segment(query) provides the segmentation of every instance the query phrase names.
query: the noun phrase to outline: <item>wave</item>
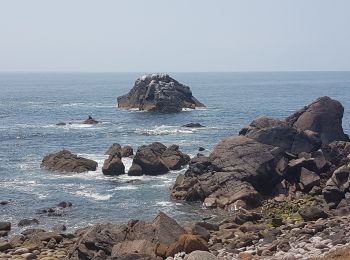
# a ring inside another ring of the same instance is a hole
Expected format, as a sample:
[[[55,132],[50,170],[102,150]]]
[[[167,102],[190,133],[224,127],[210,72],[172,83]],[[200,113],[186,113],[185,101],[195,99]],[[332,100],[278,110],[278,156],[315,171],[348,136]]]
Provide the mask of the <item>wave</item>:
[[[112,197],[112,195],[110,194],[103,195],[103,194],[93,192],[85,191],[77,191],[73,193],[73,194],[85,197],[90,198],[97,201],[103,201],[110,200]]]
[[[135,133],[147,136],[157,136],[168,135],[187,134],[193,134],[198,129],[185,129],[180,127],[174,126],[160,125],[162,126],[155,126],[154,128],[150,129],[141,129],[139,128],[135,130]]]

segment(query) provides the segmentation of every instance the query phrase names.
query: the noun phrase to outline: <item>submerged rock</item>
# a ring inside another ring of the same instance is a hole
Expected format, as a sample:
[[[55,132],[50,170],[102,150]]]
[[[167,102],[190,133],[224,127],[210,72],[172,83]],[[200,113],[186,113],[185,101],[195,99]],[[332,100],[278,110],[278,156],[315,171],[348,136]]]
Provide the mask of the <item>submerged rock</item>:
[[[204,126],[199,123],[189,123],[184,125],[181,127],[196,128],[202,128],[206,126]]]
[[[45,156],[43,159],[40,167],[49,170],[53,171],[66,172],[73,172],[80,173],[90,171],[95,171],[97,167],[97,162],[92,160],[81,157],[79,157],[67,150],[62,150],[62,151]]]
[[[85,120],[81,123],[86,124],[97,124],[100,122],[94,119],[90,116],[89,115],[88,119]]]
[[[140,110],[168,112],[179,112],[184,108],[190,108],[194,109],[197,107],[201,107],[205,106],[192,96],[192,93],[189,87],[178,82],[166,74],[148,74],[137,79],[133,87],[128,94],[118,97],[118,108],[131,109],[136,108]]]

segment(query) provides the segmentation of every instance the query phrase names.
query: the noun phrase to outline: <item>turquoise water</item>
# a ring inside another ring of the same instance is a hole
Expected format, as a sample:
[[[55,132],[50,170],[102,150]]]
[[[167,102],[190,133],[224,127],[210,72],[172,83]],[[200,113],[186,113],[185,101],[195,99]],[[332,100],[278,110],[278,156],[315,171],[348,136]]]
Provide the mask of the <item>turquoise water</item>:
[[[345,114],[343,124],[345,132],[350,133],[350,72],[292,72],[290,73],[169,73],[177,80],[190,86],[195,97],[208,106],[204,109],[186,111],[176,114],[162,114],[119,110],[116,106],[116,97],[128,92],[135,80],[141,73],[41,73],[12,73],[0,74],[0,200],[13,199],[13,203],[0,207],[1,220],[9,220],[14,223],[23,218],[37,218],[45,228],[58,223],[66,224],[71,229],[97,222],[121,222],[133,218],[145,219],[153,217],[160,209],[181,221],[197,218],[196,213],[211,214],[201,209],[200,204],[190,205],[172,201],[169,196],[169,188],[179,173],[183,173],[186,169],[156,177],[142,177],[137,181],[127,176],[105,177],[100,170],[105,158],[104,153],[111,144],[117,142],[123,145],[131,145],[136,150],[138,146],[158,141],[167,145],[178,144],[181,149],[192,156],[196,154],[200,145],[210,150],[222,137],[238,134],[239,129],[259,115],[268,115],[281,119],[320,96],[327,95],[342,102],[345,108]],[[79,174],[62,174],[50,172],[40,169],[41,160],[44,155],[64,148],[96,161],[100,164],[97,171]],[[63,200],[72,202],[74,206],[59,217],[37,214],[38,210],[53,206]],[[80,124],[89,114],[103,123],[93,126]],[[198,122],[208,127],[201,129],[185,129],[180,126],[191,122]],[[71,125],[61,127],[54,125],[59,122],[72,122]],[[131,159],[125,159],[126,168],[130,167]]]

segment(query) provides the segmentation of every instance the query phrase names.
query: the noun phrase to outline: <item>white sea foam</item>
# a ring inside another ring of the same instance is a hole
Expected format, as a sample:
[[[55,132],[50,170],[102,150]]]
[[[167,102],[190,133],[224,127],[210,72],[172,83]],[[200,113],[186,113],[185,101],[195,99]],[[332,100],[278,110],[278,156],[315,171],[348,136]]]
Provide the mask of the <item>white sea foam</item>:
[[[77,191],[73,193],[73,194],[85,197],[90,198],[97,201],[104,201],[108,200],[113,197],[112,196],[111,194],[106,194],[104,195],[102,194],[89,191]]]
[[[122,161],[125,167],[125,172],[129,172],[128,171],[130,168],[132,164],[133,159],[131,158],[125,157],[121,159],[123,160]]]
[[[157,202],[156,205],[164,207],[170,207],[174,205],[175,203],[168,201],[160,201],[162,202]]]
[[[174,126],[160,125],[162,126],[155,126],[154,128],[148,129],[143,129],[139,128],[135,130],[135,132],[142,135],[151,136],[171,135],[182,134],[191,134],[195,132],[197,130],[195,129],[185,129],[180,127]]]
[[[128,185],[126,186],[120,186],[113,189],[115,191],[122,190],[120,191],[127,190],[134,190],[138,189],[138,187],[133,185]]]

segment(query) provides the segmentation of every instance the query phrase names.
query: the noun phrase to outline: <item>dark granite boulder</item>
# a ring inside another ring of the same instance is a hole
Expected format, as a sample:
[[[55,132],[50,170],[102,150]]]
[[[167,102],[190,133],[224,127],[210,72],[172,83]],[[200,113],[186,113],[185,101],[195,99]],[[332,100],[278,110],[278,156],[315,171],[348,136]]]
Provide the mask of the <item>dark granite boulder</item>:
[[[41,168],[53,171],[66,172],[73,172],[80,173],[90,171],[95,171],[97,167],[97,162],[92,160],[81,157],[79,157],[67,150],[63,150],[56,153],[50,154],[44,157],[41,164]]]
[[[125,174],[125,167],[121,159],[121,157],[120,153],[116,153],[114,154],[109,156],[104,162],[102,169],[103,174],[108,175],[120,175]]]
[[[150,75],[145,75],[137,79],[133,87],[128,94],[118,97],[118,107],[120,108],[131,109],[136,108],[140,110],[167,112],[179,112],[184,108],[193,108],[205,106],[192,96],[192,93],[189,87],[178,82],[166,74],[148,74]]]
[[[342,126],[342,121],[344,110],[344,108],[340,102],[332,99],[326,96],[319,98],[313,102],[309,105],[299,110],[292,115],[287,118],[286,120],[288,123],[296,128],[303,130],[310,130],[319,134],[321,138],[323,145],[329,144],[334,141],[348,141],[349,137],[344,133]]]

